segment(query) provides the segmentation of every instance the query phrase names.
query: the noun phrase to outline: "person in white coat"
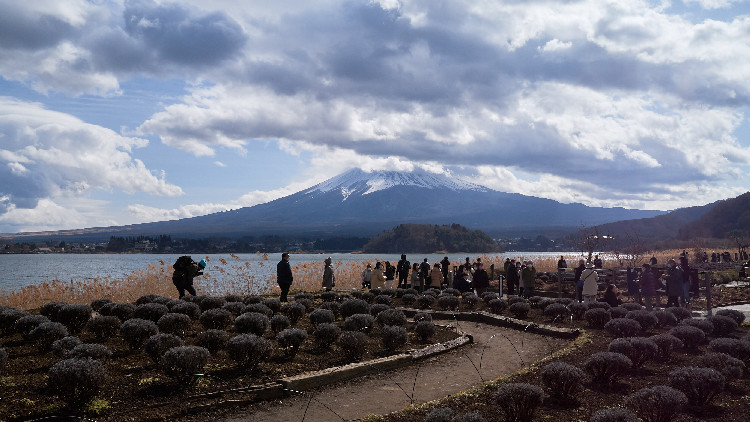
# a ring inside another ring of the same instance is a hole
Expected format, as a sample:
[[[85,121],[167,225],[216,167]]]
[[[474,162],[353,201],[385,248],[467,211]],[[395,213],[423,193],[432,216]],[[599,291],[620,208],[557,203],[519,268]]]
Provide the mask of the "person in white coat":
[[[581,279],[583,282],[583,291],[582,293],[584,301],[583,303],[587,305],[591,302],[596,301],[598,286],[597,282],[599,278],[597,272],[596,272],[592,263],[587,263],[586,266],[581,275]]]

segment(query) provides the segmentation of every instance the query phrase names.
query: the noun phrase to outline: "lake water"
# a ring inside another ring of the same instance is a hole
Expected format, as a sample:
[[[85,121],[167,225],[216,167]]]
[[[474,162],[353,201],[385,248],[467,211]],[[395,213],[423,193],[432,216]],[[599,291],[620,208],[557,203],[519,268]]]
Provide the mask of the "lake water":
[[[57,279],[63,281],[85,281],[100,277],[109,277],[113,279],[121,279],[137,271],[145,270],[150,265],[172,264],[180,254],[0,254],[0,292],[10,292],[25,286],[37,284]],[[211,272],[212,264],[224,259],[234,264],[248,262],[259,280],[275,274],[275,263],[279,261],[281,254],[267,254],[267,259],[257,254],[233,254],[240,259],[238,261],[229,254],[209,254],[209,265],[205,272]],[[348,263],[372,260],[389,261],[394,265],[400,258],[400,254],[358,254],[341,253],[337,254],[291,254],[290,264],[294,265],[302,263],[321,263],[326,257],[331,256],[334,262]],[[406,254],[411,263],[420,262],[426,257],[431,264],[438,262],[447,255],[452,262],[463,262],[467,256],[473,260],[482,254],[463,253],[459,254]],[[501,255],[486,255],[490,257],[497,257],[496,262],[507,257],[552,257],[559,256],[559,252],[509,252]],[[213,271],[212,277],[220,279],[222,275],[217,271]],[[203,256],[194,253],[193,258],[197,261]],[[576,253],[565,253],[566,257],[572,257]]]

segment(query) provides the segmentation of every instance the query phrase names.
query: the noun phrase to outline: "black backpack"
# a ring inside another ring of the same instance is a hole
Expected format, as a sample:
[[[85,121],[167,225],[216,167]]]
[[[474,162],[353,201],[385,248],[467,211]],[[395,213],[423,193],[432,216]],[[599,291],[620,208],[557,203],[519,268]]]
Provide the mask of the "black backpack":
[[[174,270],[178,272],[181,272],[187,269],[193,262],[191,256],[180,256],[176,261],[173,266]]]

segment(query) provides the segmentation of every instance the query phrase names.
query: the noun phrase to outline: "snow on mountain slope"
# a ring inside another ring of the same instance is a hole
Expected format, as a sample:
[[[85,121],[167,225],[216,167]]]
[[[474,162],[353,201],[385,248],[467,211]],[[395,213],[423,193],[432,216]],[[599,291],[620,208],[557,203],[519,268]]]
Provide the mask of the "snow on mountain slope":
[[[444,175],[430,173],[420,169],[409,173],[394,171],[375,171],[369,173],[359,169],[353,169],[310,188],[302,193],[312,195],[319,192],[341,191],[342,201],[353,195],[365,195],[396,186],[412,186],[430,189],[447,189],[453,191],[471,190],[477,192],[487,192],[491,189],[457,178],[450,178]]]

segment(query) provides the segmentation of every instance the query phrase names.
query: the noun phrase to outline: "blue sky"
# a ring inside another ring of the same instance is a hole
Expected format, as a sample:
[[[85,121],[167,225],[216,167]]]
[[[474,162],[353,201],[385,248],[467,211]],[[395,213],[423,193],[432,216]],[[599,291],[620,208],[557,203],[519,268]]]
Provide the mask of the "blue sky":
[[[448,173],[495,189],[589,205],[668,210],[738,196],[750,187],[750,2],[743,0],[643,1],[636,0],[496,1],[383,0],[242,2],[226,0],[152,1],[0,0],[0,232],[38,231],[116,225],[181,218],[258,204],[299,191],[352,168],[410,170],[420,167],[436,173]]]

